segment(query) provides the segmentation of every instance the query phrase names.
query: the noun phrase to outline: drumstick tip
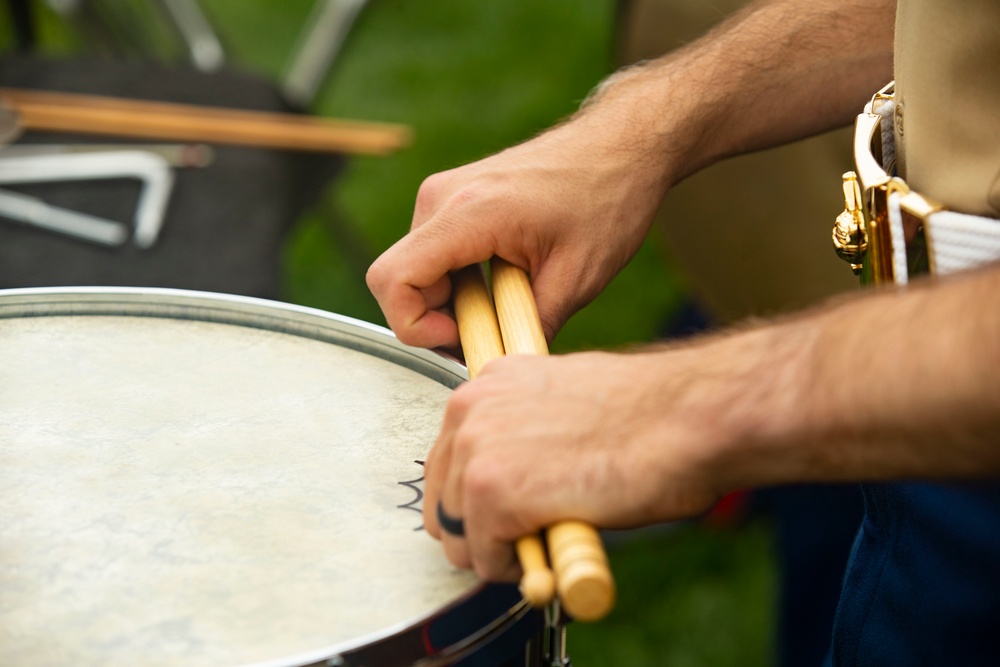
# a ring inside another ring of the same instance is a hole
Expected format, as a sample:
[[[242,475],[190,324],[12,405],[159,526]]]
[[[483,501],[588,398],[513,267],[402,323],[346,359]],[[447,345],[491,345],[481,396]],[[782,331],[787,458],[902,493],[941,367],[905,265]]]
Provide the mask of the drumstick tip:
[[[555,581],[552,571],[547,568],[531,569],[525,571],[520,583],[520,590],[525,599],[532,607],[539,608],[546,606],[553,598],[555,594]]]
[[[584,563],[572,569],[573,571],[566,573],[566,582],[560,581],[559,596],[563,606],[574,619],[584,622],[593,622],[604,618],[614,607],[616,592],[614,582],[607,568]]]

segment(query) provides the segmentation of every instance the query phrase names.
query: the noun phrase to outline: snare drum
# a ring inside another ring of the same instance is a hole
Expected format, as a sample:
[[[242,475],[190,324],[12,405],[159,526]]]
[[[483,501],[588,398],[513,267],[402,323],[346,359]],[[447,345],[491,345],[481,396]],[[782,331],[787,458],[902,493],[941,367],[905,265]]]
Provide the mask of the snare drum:
[[[541,621],[510,586],[483,586],[470,573],[452,568],[421,526],[422,460],[434,440],[451,390],[466,377],[462,366],[431,352],[405,347],[385,329],[319,311],[247,298],[168,290],[98,289],[0,290],[0,662],[5,665],[197,666],[506,665],[534,664]]]

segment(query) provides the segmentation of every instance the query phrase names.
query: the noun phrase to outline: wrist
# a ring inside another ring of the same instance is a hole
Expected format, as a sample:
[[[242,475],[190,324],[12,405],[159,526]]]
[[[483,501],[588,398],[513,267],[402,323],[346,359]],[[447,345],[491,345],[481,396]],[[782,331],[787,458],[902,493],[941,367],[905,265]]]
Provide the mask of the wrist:
[[[671,374],[679,385],[673,391],[679,398],[667,417],[674,423],[665,426],[674,441],[684,448],[683,455],[717,496],[737,490],[804,480],[814,476],[824,464],[805,438],[815,421],[814,378],[813,360],[818,337],[815,330],[790,321],[718,336],[690,347],[671,349],[658,355],[662,373]]]
[[[573,119],[596,128],[613,128],[613,146],[619,151],[631,151],[645,168],[658,170],[660,186],[663,191],[715,160],[707,140],[717,105],[711,101],[712,91],[690,92],[699,90],[698,86],[680,65],[684,61],[678,53],[652,61],[645,61],[619,69],[599,84],[584,101]]]

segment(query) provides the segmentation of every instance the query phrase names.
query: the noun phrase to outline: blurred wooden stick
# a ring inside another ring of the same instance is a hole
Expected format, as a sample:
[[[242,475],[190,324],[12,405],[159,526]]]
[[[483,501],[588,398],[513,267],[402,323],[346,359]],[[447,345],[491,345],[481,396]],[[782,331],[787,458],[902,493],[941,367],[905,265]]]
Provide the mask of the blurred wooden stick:
[[[0,88],[0,104],[17,112],[22,130],[66,132],[174,141],[235,144],[304,151],[383,155],[407,146],[412,140],[412,132],[406,125],[329,119],[289,114],[251,111],[43,91]]]

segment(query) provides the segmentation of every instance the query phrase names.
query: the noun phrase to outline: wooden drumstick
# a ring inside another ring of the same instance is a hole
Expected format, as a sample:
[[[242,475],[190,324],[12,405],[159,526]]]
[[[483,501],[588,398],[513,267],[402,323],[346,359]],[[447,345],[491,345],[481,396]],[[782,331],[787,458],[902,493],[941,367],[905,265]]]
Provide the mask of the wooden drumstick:
[[[601,538],[593,527],[581,521],[563,521],[547,528],[548,549],[554,570],[559,597],[566,610],[575,618],[582,621],[594,621],[604,617],[613,607],[615,599],[615,586]],[[528,276],[524,271],[496,256],[491,262],[493,294],[505,351],[509,354],[548,354],[548,348]]]
[[[317,152],[340,152],[383,155],[404,147],[411,143],[412,133],[407,126],[385,123],[340,120],[292,114],[255,111],[45,91],[0,88],[0,104],[17,112],[21,128],[27,130],[69,132],[174,141],[235,144]]]
[[[487,362],[504,355],[504,348],[494,306],[480,265],[472,265],[453,274],[453,301],[462,345],[470,378],[475,378]],[[555,593],[555,584],[553,574],[548,565],[543,544],[538,535],[520,537],[517,541],[515,547],[523,573],[520,585],[521,593],[532,607],[543,607],[551,601]]]

